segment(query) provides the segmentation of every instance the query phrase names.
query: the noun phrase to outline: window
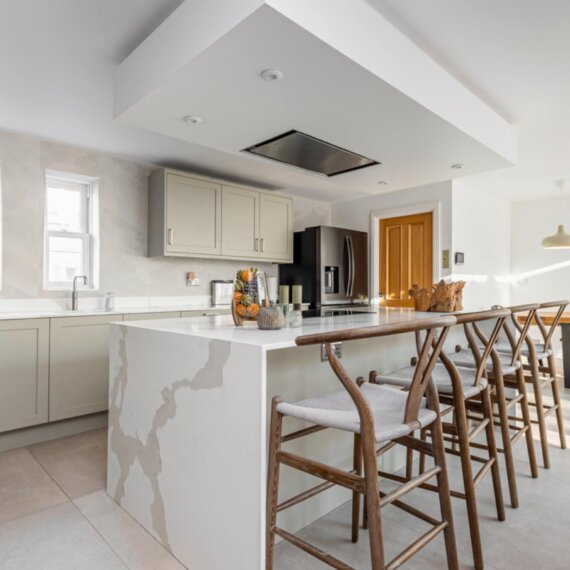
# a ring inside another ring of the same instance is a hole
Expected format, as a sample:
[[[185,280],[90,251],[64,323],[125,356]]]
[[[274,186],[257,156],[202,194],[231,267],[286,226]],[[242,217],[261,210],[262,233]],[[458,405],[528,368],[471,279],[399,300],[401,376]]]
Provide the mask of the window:
[[[89,288],[95,288],[94,263],[95,259],[94,204],[94,195],[97,185],[96,179],[71,174],[48,171],[46,175],[44,286],[48,289],[68,289],[76,275],[86,275]]]

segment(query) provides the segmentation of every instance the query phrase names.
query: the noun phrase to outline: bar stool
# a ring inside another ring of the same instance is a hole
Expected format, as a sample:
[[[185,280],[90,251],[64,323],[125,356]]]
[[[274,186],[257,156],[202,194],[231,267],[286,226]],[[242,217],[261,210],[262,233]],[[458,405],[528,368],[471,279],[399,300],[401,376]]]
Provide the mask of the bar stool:
[[[487,379],[487,361],[492,352],[492,347],[510,311],[502,309],[471,313],[455,314],[458,325],[486,321],[496,321],[482,355],[479,351],[476,339],[470,330],[466,331],[468,341],[476,356],[477,368],[458,367],[444,352],[439,353],[441,362],[435,365],[432,374],[439,395],[440,403],[449,406],[442,414],[446,415],[453,410],[453,422],[443,422],[444,440],[454,446],[444,448],[447,453],[460,457],[464,492],[451,490],[451,496],[465,500],[467,509],[473,555],[476,570],[483,570],[484,564],[476,498],[476,487],[487,474],[491,472],[498,520],[504,521],[505,515],[498,460],[494,434],[490,386]],[[392,384],[409,389],[411,366],[393,372],[380,374],[376,371],[370,372],[370,381],[381,384]],[[471,455],[471,448],[475,438],[485,431],[488,458]],[[379,476],[405,483],[409,478],[410,469],[405,477],[381,472]],[[478,462],[483,464],[477,475],[473,476],[472,462]],[[478,425],[470,431],[469,420],[479,421]],[[420,454],[420,474],[424,468],[424,457]],[[434,491],[433,487],[425,483],[422,488]],[[482,418],[471,415],[472,410],[480,414]],[[457,443],[459,450],[454,449]]]
[[[272,570],[275,535],[280,537],[333,568],[350,569],[345,563],[298,537],[277,526],[277,512],[301,502],[335,485],[350,489],[353,493],[352,540],[358,539],[360,495],[364,495],[368,514],[371,566],[372,570],[387,570],[399,567],[440,533],[444,533],[448,568],[457,570],[458,564],[437,392],[430,380],[432,370],[446,338],[449,327],[457,322],[453,316],[436,316],[413,321],[389,323],[371,327],[297,337],[296,342],[299,346],[324,344],[331,368],[344,387],[342,391],[294,403],[287,403],[275,396],[272,401],[267,494],[266,570]],[[349,375],[335,355],[331,343],[411,332],[426,330],[426,335],[408,393],[355,380]],[[284,451],[281,444],[328,428],[333,428],[354,433],[354,470],[349,472]],[[434,457],[435,466],[417,478],[388,493],[379,490],[377,455],[397,444],[422,450]],[[388,563],[385,563],[380,509],[390,503],[430,524],[432,528]],[[320,478],[326,481],[278,505],[279,472],[282,464]],[[436,519],[401,501],[401,497],[433,477],[437,478],[441,520]],[[287,435],[282,435],[283,418],[288,416],[310,422],[312,426]],[[425,443],[412,436],[414,430],[430,427],[433,443]],[[440,330],[439,339],[435,342],[436,328]],[[375,447],[382,443],[380,451]]]
[[[534,320],[540,331],[543,342],[536,342],[531,339],[530,335],[526,335],[525,342],[526,346],[522,346],[520,353],[528,361],[523,366],[525,381],[533,385],[534,401],[528,403],[536,409],[537,419],[531,422],[538,424],[544,467],[550,469],[550,460],[546,424],[546,417],[552,413],[556,414],[561,449],[566,449],[566,443],[563,414],[561,403],[554,352],[552,345],[552,337],[568,303],[564,300],[544,303],[540,304],[537,311],[526,319],[530,324]],[[544,324],[539,311],[547,309],[557,309],[550,328]],[[510,336],[522,335],[523,327],[514,314],[512,320],[513,327],[507,326]],[[547,384],[551,385],[553,405],[549,406],[543,403],[543,389]],[[498,343],[496,351],[508,354],[512,354],[512,346],[507,343]],[[546,360],[547,366],[543,365]]]
[[[510,332],[505,319],[503,326],[511,350],[511,354],[500,354],[493,349],[487,362],[487,376],[492,388],[491,398],[498,411],[493,416],[498,419],[493,423],[501,429],[503,447],[497,449],[504,454],[512,508],[519,507],[513,446],[525,436],[531,474],[533,478],[539,477],[532,434],[532,427],[523,369],[520,357],[520,352],[527,335],[530,324],[530,318],[522,328],[518,340]],[[472,350],[457,345],[455,351],[447,356],[459,367],[477,368],[478,359]],[[465,335],[475,343],[479,353],[489,342],[476,322],[464,324]],[[539,305],[522,305],[509,308],[511,315],[524,312],[533,315]],[[517,417],[511,409],[519,404],[521,408],[522,417]],[[517,393],[512,397],[507,394],[505,388],[515,389]],[[473,442],[471,446],[485,449],[484,445]],[[511,422],[523,422],[521,425]],[[514,431],[512,438],[510,431]]]

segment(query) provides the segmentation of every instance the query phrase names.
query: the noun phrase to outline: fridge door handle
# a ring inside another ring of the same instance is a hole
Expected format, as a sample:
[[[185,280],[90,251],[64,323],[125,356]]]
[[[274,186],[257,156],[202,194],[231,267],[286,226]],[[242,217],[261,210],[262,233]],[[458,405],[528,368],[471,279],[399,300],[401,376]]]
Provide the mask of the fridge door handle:
[[[350,289],[347,295],[352,299],[354,292],[354,280],[356,276],[356,263],[354,257],[354,244],[352,240],[352,236],[349,234],[348,239],[350,262],[351,269],[350,272]]]
[[[345,297],[348,299],[350,296],[350,290],[352,279],[352,263],[350,243],[350,237],[347,233],[345,236],[345,245],[347,254],[348,270],[348,275],[346,279],[345,288]]]

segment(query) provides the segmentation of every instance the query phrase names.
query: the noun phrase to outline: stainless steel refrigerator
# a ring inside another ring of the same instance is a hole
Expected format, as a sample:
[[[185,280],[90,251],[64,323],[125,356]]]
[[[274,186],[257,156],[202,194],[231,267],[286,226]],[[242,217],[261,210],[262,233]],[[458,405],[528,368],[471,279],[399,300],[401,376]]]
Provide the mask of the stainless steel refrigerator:
[[[294,263],[279,265],[279,282],[283,285],[303,284],[303,302],[311,302],[311,309],[333,305],[368,304],[368,233],[326,226],[316,226],[294,234]]]

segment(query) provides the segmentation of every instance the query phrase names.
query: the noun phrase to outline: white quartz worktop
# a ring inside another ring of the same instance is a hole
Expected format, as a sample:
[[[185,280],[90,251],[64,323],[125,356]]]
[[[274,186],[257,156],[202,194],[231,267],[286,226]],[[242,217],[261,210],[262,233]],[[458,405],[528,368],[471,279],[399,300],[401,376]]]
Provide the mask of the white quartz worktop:
[[[103,309],[80,309],[76,311],[66,310],[56,310],[0,311],[0,320],[13,320],[43,318],[72,317],[76,317],[133,314],[194,311],[214,311],[227,312],[230,307],[214,307],[210,305],[174,305],[176,306],[134,307],[117,308],[110,311]]]
[[[382,308],[373,313],[366,313],[338,316],[303,319],[302,327],[268,331],[258,329],[255,324],[236,328],[230,315],[212,316],[195,319],[169,319],[149,321],[127,322],[117,323],[121,326],[147,329],[155,331],[185,335],[206,339],[226,341],[234,343],[259,346],[266,350],[272,350],[293,347],[298,336],[343,330],[360,327],[365,327],[394,322],[411,321],[433,316],[433,313],[418,312],[407,308]],[[370,306],[368,310],[373,311]]]

